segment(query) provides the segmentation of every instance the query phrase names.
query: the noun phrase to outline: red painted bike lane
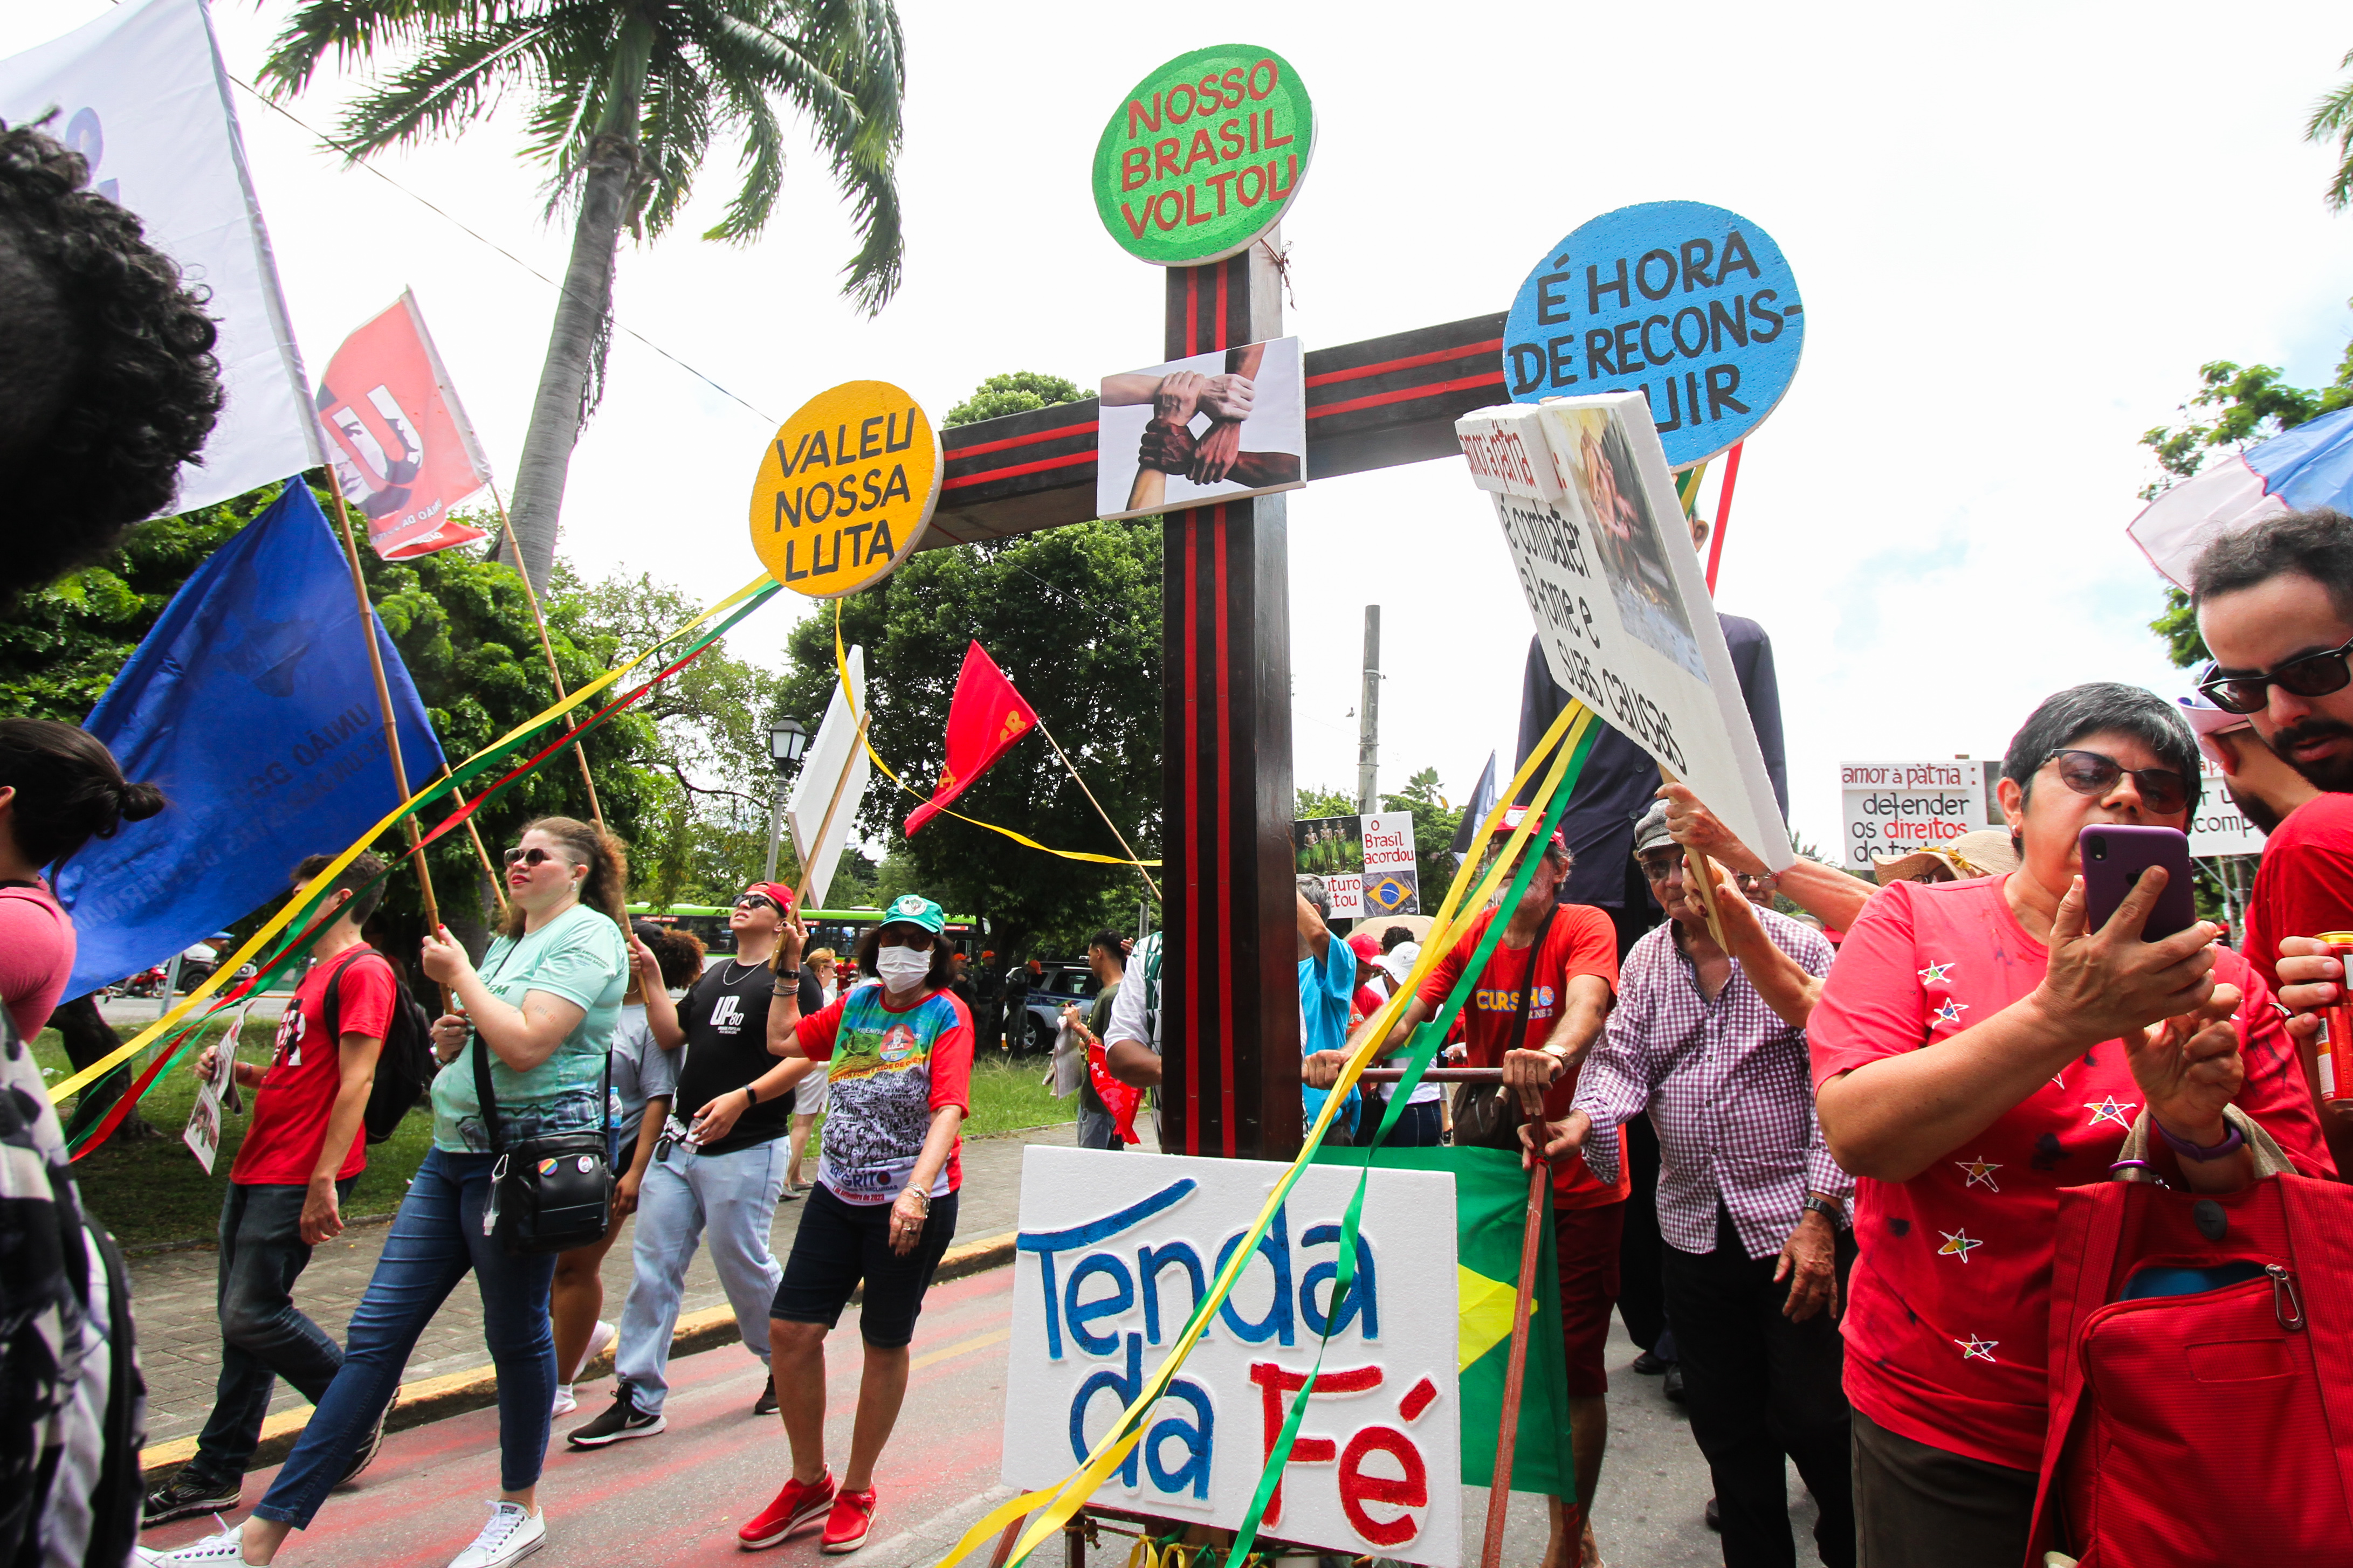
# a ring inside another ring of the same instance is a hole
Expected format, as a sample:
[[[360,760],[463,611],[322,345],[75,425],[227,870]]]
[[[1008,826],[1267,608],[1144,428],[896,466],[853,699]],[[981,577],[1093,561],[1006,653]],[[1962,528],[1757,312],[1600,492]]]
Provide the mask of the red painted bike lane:
[[[584,1387],[581,1411],[558,1420],[539,1492],[550,1534],[534,1564],[680,1564],[743,1562],[733,1531],[766,1504],[789,1473],[788,1450],[777,1418],[750,1415],[764,1379],[761,1364],[738,1345],[673,1361],[665,1433],[588,1453],[568,1449],[561,1436],[603,1409],[612,1382]],[[1014,1271],[1008,1268],[934,1287],[917,1329],[908,1394],[893,1438],[875,1476],[881,1500],[871,1543],[848,1561],[885,1568],[928,1563],[1005,1490],[997,1482]],[[292,1535],[277,1561],[288,1568],[440,1568],[474,1537],[498,1492],[497,1411],[489,1408],[394,1435],[356,1486],[333,1493],[309,1531]],[[828,1340],[828,1457],[838,1473],[846,1461],[861,1357],[854,1310]],[[177,1546],[214,1531],[210,1521],[188,1521],[145,1533],[149,1548]],[[818,1561],[818,1529],[761,1555],[776,1562]],[[258,1501],[277,1470],[248,1476],[243,1505]]]

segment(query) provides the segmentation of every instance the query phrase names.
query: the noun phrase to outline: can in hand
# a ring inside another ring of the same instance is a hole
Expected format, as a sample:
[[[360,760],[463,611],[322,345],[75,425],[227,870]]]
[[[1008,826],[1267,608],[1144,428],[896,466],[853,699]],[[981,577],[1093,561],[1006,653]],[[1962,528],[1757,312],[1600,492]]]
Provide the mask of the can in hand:
[[[2346,982],[2338,982],[2339,999],[2317,1010],[2322,1024],[2316,1046],[2319,1093],[2323,1102],[2353,1101],[2353,1005],[2348,1005]],[[2353,977],[2353,931],[2323,932],[2318,939],[2327,944],[2327,952],[2344,963],[2348,977]]]

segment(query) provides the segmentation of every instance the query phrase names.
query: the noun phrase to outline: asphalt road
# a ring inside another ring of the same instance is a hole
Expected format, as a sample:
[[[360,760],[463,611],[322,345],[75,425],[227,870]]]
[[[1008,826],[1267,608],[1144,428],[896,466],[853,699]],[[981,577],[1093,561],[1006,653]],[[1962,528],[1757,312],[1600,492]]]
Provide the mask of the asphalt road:
[[[674,1362],[666,1434],[591,1454],[554,1450],[540,1488],[551,1536],[533,1568],[628,1563],[634,1568],[742,1562],[733,1531],[766,1504],[787,1473],[786,1447],[776,1422],[749,1414],[762,1383],[756,1363],[732,1347]],[[871,1568],[928,1568],[974,1520],[1010,1493],[997,1481],[1013,1271],[1008,1268],[943,1285],[932,1291],[916,1339],[910,1394],[882,1468],[876,1539],[853,1560]],[[292,1539],[279,1560],[290,1568],[439,1568],[472,1538],[498,1486],[496,1411],[485,1410],[396,1435],[359,1484],[332,1497],[309,1531]],[[1700,1521],[1709,1484],[1680,1411],[1663,1399],[1659,1380],[1612,1371],[1612,1445],[1597,1510],[1599,1541],[1615,1568],[1697,1568],[1722,1561],[1716,1541]],[[827,1428],[838,1468],[845,1455],[855,1397],[855,1318],[847,1316],[838,1335]],[[1533,1565],[1544,1542],[1541,1500],[1514,1498],[1504,1561]],[[1475,1562],[1487,1500],[1483,1489],[1464,1489],[1465,1561]],[[194,1520],[148,1533],[149,1547],[183,1544],[213,1528]],[[773,1561],[814,1563],[819,1556],[814,1530],[774,1552]],[[1810,1505],[1792,1480],[1801,1563],[1811,1563]],[[1126,1542],[1105,1539],[1088,1563],[1115,1568],[1127,1562]],[[1621,1331],[1613,1339],[1610,1365],[1622,1370],[1634,1355]],[[256,1501],[272,1472],[248,1478],[245,1499]],[[602,1389],[584,1391],[584,1414],[596,1409]],[[1060,1568],[1059,1548],[1038,1555]]]

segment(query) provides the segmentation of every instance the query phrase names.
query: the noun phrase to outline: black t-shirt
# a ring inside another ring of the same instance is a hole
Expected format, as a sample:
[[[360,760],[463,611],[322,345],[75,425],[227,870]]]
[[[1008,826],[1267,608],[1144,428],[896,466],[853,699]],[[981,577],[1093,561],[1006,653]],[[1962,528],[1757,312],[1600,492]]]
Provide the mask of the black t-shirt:
[[[766,1030],[775,976],[768,965],[723,959],[698,980],[678,1009],[686,1037],[673,1110],[686,1123],[710,1100],[739,1090],[778,1064],[767,1049]],[[701,1146],[704,1154],[728,1153],[772,1141],[787,1133],[794,1096],[783,1095],[766,1100],[742,1114],[723,1140]]]

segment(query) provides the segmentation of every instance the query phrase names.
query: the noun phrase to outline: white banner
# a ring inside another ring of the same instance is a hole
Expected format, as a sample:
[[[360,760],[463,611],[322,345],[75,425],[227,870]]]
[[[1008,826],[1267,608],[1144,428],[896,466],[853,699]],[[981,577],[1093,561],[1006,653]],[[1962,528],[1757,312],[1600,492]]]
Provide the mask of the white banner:
[[[1793,859],[1788,837],[1646,401],[1639,391],[1486,408],[1460,419],[1455,426],[1476,485],[1491,493],[1554,679],[1697,793],[1735,834],[1778,872]]]
[[[1967,833],[1996,825],[1988,800],[1987,775],[1992,764],[1978,760],[1954,759],[1941,761],[1843,763],[1839,765],[1844,824],[1841,863],[1846,868],[1869,875],[1875,856],[1899,855],[1943,846]]]
[[[195,510],[321,463],[308,384],[280,292],[261,212],[249,178],[227,79],[202,0],[132,0],[52,42],[0,61],[0,119],[21,125],[58,111],[43,129],[89,159],[94,189],[141,216],[148,241],[180,262],[187,280],[208,289],[227,402],[197,465],[184,467],[176,510]]]
[[[2200,748],[2201,797],[2189,826],[2189,854],[2194,858],[2246,855],[2261,856],[2265,843],[2265,834],[2248,820],[2226,792],[2227,778]]]
[[[862,646],[851,646],[845,659],[852,689],[847,694],[838,681],[820,727],[805,757],[786,810],[793,842],[808,882],[810,907],[824,908],[833,874],[848,839],[871,772],[871,761],[858,733],[858,719],[849,711],[853,700],[860,714],[866,712],[867,689],[864,678]]]
[[[1240,1525],[1273,1442],[1335,1313],[1315,1393],[1262,1530],[1266,1537],[1439,1568],[1455,1568],[1461,1550],[1454,1178],[1449,1173],[1372,1172],[1358,1237],[1357,1279],[1344,1302],[1334,1302],[1339,1224],[1359,1172],[1311,1166],[1296,1184],[1233,1292],[1148,1417],[1145,1440],[1095,1496],[1104,1506],[1229,1529]],[[1103,1436],[1165,1357],[1283,1171],[1281,1164],[1033,1146],[1025,1152],[1003,1451],[1003,1479],[1017,1488],[1040,1489],[1062,1479]]]

